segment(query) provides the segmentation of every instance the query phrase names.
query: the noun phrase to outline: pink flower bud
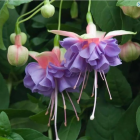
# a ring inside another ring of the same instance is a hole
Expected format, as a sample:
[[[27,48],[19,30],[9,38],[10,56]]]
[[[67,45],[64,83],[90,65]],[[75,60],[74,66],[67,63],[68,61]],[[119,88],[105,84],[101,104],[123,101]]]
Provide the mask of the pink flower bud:
[[[124,14],[133,18],[137,18],[140,17],[140,7],[134,6],[121,6],[121,10],[122,9]]]
[[[24,45],[25,44],[27,40],[27,38],[26,34],[23,32],[20,33],[21,37],[21,44]],[[13,32],[10,36],[11,43],[14,44],[15,44],[15,40],[16,34],[14,33]]]
[[[71,18],[77,18],[78,16],[78,5],[76,1],[75,0],[72,4],[70,12],[71,16]]]
[[[120,55],[119,55],[121,59],[125,61],[126,62],[130,62],[137,59],[139,57],[140,53],[140,44],[130,41],[128,41],[128,42],[124,44],[119,46],[121,50]]]
[[[21,45],[21,35],[17,35],[15,38],[15,45],[13,45],[9,46],[8,51],[8,55],[7,53],[8,60],[11,65],[17,66],[21,66],[25,64],[27,62],[28,58],[28,49],[26,47],[22,46]]]
[[[45,18],[49,18],[53,16],[55,12],[55,7],[49,3],[47,5],[46,3],[43,7],[42,5],[41,12],[42,16]]]

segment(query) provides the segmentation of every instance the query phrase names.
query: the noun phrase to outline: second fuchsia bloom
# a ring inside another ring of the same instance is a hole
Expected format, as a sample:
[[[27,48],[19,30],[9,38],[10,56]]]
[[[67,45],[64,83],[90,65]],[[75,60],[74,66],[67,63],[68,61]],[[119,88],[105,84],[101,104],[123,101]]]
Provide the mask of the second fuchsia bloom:
[[[77,88],[73,89],[74,86],[77,80],[79,74],[77,73],[72,73],[65,67],[64,66],[64,60],[61,61],[63,53],[61,53],[59,48],[57,47],[56,47],[50,52],[43,52],[39,54],[40,53],[34,52],[30,52],[30,56],[36,60],[38,62],[33,62],[28,64],[25,70],[26,74],[25,78],[24,79],[24,86],[32,90],[32,92],[37,92],[45,96],[49,96],[51,98],[49,106],[47,110],[46,115],[48,114],[48,111],[50,107],[50,117],[48,125],[50,125],[50,123],[51,119],[55,119],[55,126],[56,140],[59,140],[57,132],[57,125],[56,127],[57,121],[57,100],[58,92],[60,92],[62,96],[64,107],[65,125],[67,125],[66,114],[66,108],[65,99],[63,93],[64,89],[65,90],[68,97],[69,98],[75,112],[78,121],[79,119],[76,110],[72,101],[70,97],[68,92],[79,92],[78,87],[81,83],[83,79],[82,76],[80,78],[77,84]],[[54,114],[53,112],[54,109]]]
[[[80,36],[72,32],[69,32],[57,30],[52,30],[49,32],[56,34],[62,35],[64,36],[68,36],[68,38],[66,38],[62,41],[60,43],[67,51],[65,55],[66,62],[65,67],[67,67],[70,71],[75,72],[80,72],[79,77],[74,87],[74,89],[76,88],[78,80],[83,72],[85,73],[82,87],[78,101],[79,104],[83,89],[86,85],[86,76],[87,78],[88,80],[89,71],[94,70],[95,75],[93,89],[92,96],[93,96],[95,92],[95,98],[93,112],[90,118],[92,120],[94,119],[95,107],[96,107],[97,91],[97,72],[99,72],[102,78],[105,82],[110,96],[110,99],[112,99],[108,86],[105,76],[105,73],[108,72],[110,66],[116,66],[121,64],[121,61],[119,57],[120,49],[118,46],[117,40],[112,37],[116,36],[130,34],[136,34],[128,31],[120,30],[109,32],[108,34],[104,33],[106,32],[96,31],[96,27],[93,23],[89,23],[86,29],[88,33]],[[88,71],[88,75],[87,76],[85,75]]]

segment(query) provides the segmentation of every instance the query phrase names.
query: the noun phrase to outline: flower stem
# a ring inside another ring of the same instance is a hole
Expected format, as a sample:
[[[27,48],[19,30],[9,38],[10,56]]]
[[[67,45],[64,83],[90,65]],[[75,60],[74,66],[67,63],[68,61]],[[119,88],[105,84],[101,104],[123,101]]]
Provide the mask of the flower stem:
[[[18,18],[17,20],[17,25],[19,25],[21,23],[26,21],[33,17],[35,15],[42,9],[38,7],[42,6],[44,4],[44,2],[40,3],[37,7],[30,11],[30,12],[26,13]],[[31,14],[33,11],[34,13],[25,19],[26,19],[19,21],[21,18],[29,14]],[[54,2],[55,0],[51,0],[50,3]],[[39,8],[39,9],[38,8]],[[38,9],[38,10],[37,9]],[[35,11],[35,12],[34,11]]]
[[[89,0],[88,11],[89,12],[90,12],[91,4],[91,0]]]
[[[61,24],[61,16],[62,6],[63,0],[61,0],[60,3],[59,9],[59,13],[58,26],[58,30],[60,30]]]
[[[20,19],[25,16],[30,14],[36,10],[45,3],[43,2],[41,3],[36,7],[32,10],[20,16],[17,20],[18,23]]]
[[[41,9],[42,8],[40,8],[31,15],[27,18],[23,20],[19,21],[17,25],[19,25],[19,24],[28,20],[38,13]]]
[[[48,130],[48,136],[50,140],[52,140],[52,131],[51,126]]]

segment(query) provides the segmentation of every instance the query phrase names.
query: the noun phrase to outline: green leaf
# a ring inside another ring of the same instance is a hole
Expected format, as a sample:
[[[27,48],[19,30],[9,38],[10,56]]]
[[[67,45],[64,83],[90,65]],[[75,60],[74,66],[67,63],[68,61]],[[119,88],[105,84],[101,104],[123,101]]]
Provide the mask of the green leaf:
[[[9,139],[4,137],[0,137],[0,140],[9,140]]]
[[[100,28],[104,31],[108,31],[107,32],[115,30],[120,30],[122,25],[121,26],[120,9],[119,7],[116,7],[116,1],[111,1],[105,0],[103,1],[92,1],[91,10],[92,13],[95,20],[95,21]]]
[[[4,4],[0,11],[0,22],[1,20],[0,25],[0,49],[5,50],[6,50],[6,48],[3,42],[3,38],[2,35],[3,31],[3,27],[5,23],[8,19],[9,17],[9,13],[7,7],[7,3],[4,3]],[[1,2],[0,1],[0,3],[1,3]]]
[[[0,117],[0,135],[9,135],[11,132],[11,127],[9,119],[5,112],[1,112]]]
[[[120,120],[114,133],[114,140],[137,140],[137,135],[139,134],[136,124],[136,112],[138,108],[140,105],[140,95],[138,95],[134,100],[130,106]]]
[[[23,110],[17,109],[13,109],[9,108],[9,109],[0,110],[1,113],[2,111],[6,112],[8,116],[10,119],[14,118],[23,117],[27,117],[33,115],[34,113],[28,110],[24,110],[23,108]]]
[[[136,121],[137,127],[140,133],[140,107],[139,107],[136,113]]]
[[[45,110],[41,112],[29,117],[30,119],[37,123],[43,124],[47,124],[49,119],[49,115],[45,115],[46,111],[47,110]]]
[[[29,100],[34,103],[38,103],[39,101],[40,100],[36,98],[30,94],[27,94]]]
[[[18,6],[25,3],[28,3],[34,0],[10,0],[8,3],[8,4],[16,6]]]
[[[118,122],[122,115],[123,115],[124,111],[123,109],[119,108],[116,107],[111,104],[104,101],[100,98],[97,101],[97,106],[95,112],[95,119],[91,121],[90,119],[88,122],[88,123],[86,131],[86,136],[89,136],[90,138],[94,138],[93,137],[98,140],[112,140],[112,138],[111,138],[115,128],[116,127]]]
[[[64,124],[62,124],[58,132],[59,138],[62,140],[76,140],[79,134],[81,127],[81,121],[76,121],[78,120],[74,117],[70,120],[68,120],[67,125],[67,127],[64,126]]]
[[[110,71],[108,73],[106,78],[108,83],[109,88],[112,96],[112,100],[109,99],[109,95],[107,90],[106,89],[105,96],[106,94],[106,99],[111,103],[115,105],[121,106],[125,105],[130,101],[132,97],[132,93],[131,88],[125,77],[124,77],[122,73],[119,69],[115,67],[111,67]]]
[[[49,138],[45,136],[41,133],[35,130],[31,129],[14,129],[14,133],[15,132],[19,134],[23,137],[24,140],[51,140]]]
[[[19,134],[12,132],[12,135],[11,133],[10,138],[12,138],[12,140],[24,140]]]
[[[85,136],[78,139],[79,140],[91,140],[90,137]]]
[[[30,128],[36,130],[40,132],[45,132],[49,129],[48,128],[46,124],[42,124],[36,123],[31,120],[28,118],[15,118],[11,120],[10,119],[12,129],[23,128]]]
[[[33,44],[36,46],[41,44],[47,41],[47,39],[39,38],[41,37],[36,37],[32,39]]]
[[[9,94],[6,82],[3,78],[3,77],[0,72],[0,109],[4,109],[8,108],[9,104],[9,99],[10,101],[9,97]]]
[[[11,106],[12,108],[17,109],[23,109],[24,107],[24,110],[28,110],[35,113],[38,113],[43,110],[41,108],[40,109],[37,103],[34,103],[28,100],[23,100],[25,101],[21,101],[16,103]]]
[[[137,6],[137,2],[139,2],[139,0],[118,0],[117,4],[115,5],[118,6]]]
[[[120,11],[120,13],[122,24],[122,30],[131,31],[132,31],[133,23],[133,22],[132,18],[129,17],[124,15],[122,11]],[[121,44],[123,44],[127,42],[127,41],[131,39],[132,35],[123,35],[122,37]]]

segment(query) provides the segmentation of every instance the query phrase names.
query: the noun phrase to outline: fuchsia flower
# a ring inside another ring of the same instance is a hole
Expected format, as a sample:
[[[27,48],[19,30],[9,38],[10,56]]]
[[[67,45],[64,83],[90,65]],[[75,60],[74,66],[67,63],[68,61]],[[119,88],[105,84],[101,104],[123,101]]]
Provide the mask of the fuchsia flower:
[[[32,92],[37,92],[45,96],[49,96],[51,98],[49,106],[46,113],[47,116],[49,108],[51,108],[50,113],[50,117],[48,125],[50,125],[50,123],[51,119],[55,119],[55,126],[56,140],[59,140],[57,132],[56,122],[57,120],[57,102],[58,90],[62,95],[63,102],[64,104],[64,108],[65,124],[65,126],[67,122],[66,117],[66,108],[65,99],[63,93],[64,89],[74,109],[77,119],[78,121],[79,119],[76,110],[72,101],[68,93],[69,92],[76,92],[78,91],[78,87],[82,81],[82,76],[80,79],[77,85],[78,85],[76,89],[73,89],[73,87],[75,83],[77,80],[79,74],[75,73],[71,73],[68,69],[63,66],[64,65],[64,61],[61,61],[60,58],[62,59],[62,56],[59,48],[55,47],[51,52],[44,52],[40,53],[34,52],[30,52],[30,56],[36,60],[38,62],[33,62],[28,64],[25,70],[26,74],[25,78],[24,79],[24,86],[32,90]],[[54,116],[53,113],[53,107],[54,109]],[[55,108],[54,106],[55,104]],[[53,118],[52,116],[53,114]]]
[[[86,80],[86,75],[87,71],[89,76],[89,71],[94,70],[95,75],[92,96],[93,96],[95,92],[94,105],[94,106],[92,114],[90,118],[92,120],[94,119],[95,107],[96,107],[97,91],[97,72],[99,72],[103,80],[105,80],[106,85],[110,96],[110,99],[112,99],[108,86],[105,76],[105,73],[109,72],[108,71],[110,66],[116,66],[121,64],[121,60],[119,58],[120,48],[118,47],[117,40],[112,37],[116,36],[130,34],[135,34],[135,33],[127,31],[122,30],[118,30],[107,33],[99,31],[96,31],[96,26],[92,23],[90,22],[87,27],[86,29],[88,34],[84,34],[80,36],[79,35],[72,32],[69,32],[57,30],[52,30],[49,32],[56,34],[64,36],[68,36],[68,38],[66,38],[62,41],[60,43],[67,51],[65,55],[66,63],[63,65],[66,67],[72,72],[80,72],[78,79],[74,87],[74,89],[75,89],[82,73],[84,72],[84,78],[82,87],[78,101],[79,104],[83,89],[86,85],[87,81]],[[88,75],[87,77],[88,80]]]

